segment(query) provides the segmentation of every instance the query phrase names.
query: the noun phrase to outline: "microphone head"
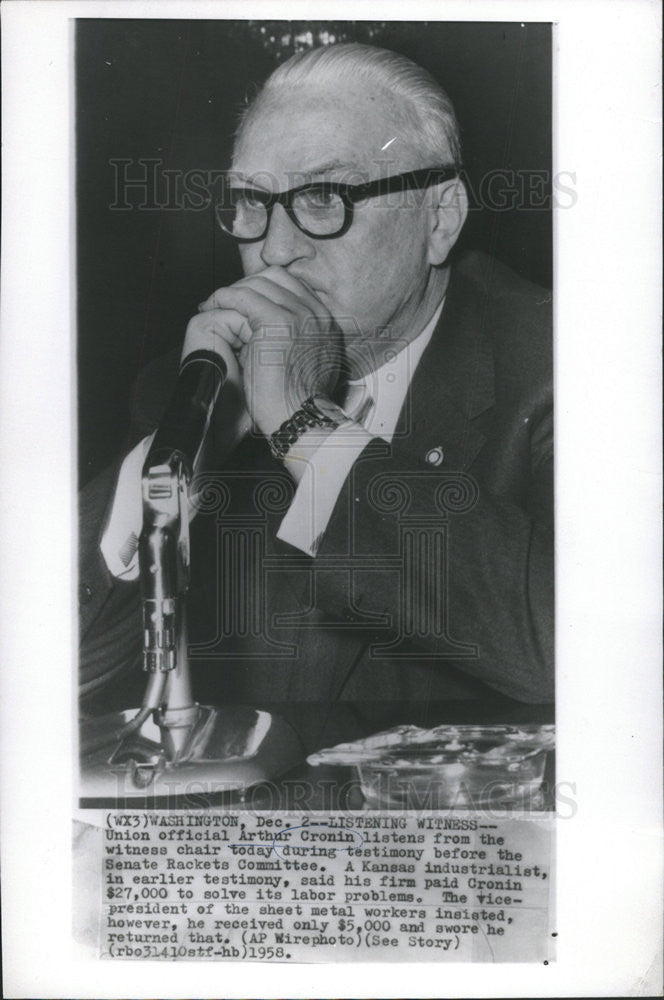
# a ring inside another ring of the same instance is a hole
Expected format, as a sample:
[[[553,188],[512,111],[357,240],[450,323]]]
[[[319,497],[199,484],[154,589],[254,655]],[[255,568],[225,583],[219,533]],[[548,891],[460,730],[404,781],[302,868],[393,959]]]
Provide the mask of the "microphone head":
[[[154,463],[160,464],[170,461],[170,457],[177,455],[183,462],[189,476],[193,473],[210,425],[212,415],[228,373],[224,359],[213,351],[197,350],[186,356],[182,363],[173,394],[162,418],[144,465],[144,476]]]
[[[203,349],[199,349],[188,354],[181,363],[180,368],[180,375],[192,365],[200,363],[212,365],[217,369],[223,382],[226,378],[228,373],[226,362],[220,355],[213,351]]]

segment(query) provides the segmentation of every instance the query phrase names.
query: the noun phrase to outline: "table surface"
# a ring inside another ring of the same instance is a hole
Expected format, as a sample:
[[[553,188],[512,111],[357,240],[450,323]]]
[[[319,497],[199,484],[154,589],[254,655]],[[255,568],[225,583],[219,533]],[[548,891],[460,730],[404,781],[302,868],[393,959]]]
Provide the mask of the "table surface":
[[[79,803],[82,808],[190,808],[227,807],[237,809],[311,811],[356,810],[364,807],[356,770],[349,767],[309,766],[305,758],[317,750],[371,735],[399,724],[410,724],[425,728],[443,724],[549,724],[554,722],[554,705],[526,705],[496,695],[491,701],[403,702],[357,702],[277,704],[269,703],[253,706],[279,716],[289,723],[301,746],[300,763],[283,774],[246,790],[242,796],[228,794],[173,796],[168,800],[155,798],[135,799],[126,802],[81,799]],[[553,809],[554,781],[554,754],[550,753],[547,760],[542,808]]]

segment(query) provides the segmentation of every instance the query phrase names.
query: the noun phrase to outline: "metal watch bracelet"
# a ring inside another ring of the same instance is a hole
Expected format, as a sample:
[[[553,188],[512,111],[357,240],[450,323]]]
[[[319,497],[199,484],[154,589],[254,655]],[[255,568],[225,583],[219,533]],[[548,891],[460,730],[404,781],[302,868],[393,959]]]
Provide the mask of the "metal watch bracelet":
[[[315,397],[309,397],[302,404],[268,439],[270,449],[274,457],[280,460],[284,459],[293,445],[307,430],[317,427],[326,427],[335,429],[348,419],[341,408],[325,400],[326,407],[334,416],[324,413],[319,406]]]

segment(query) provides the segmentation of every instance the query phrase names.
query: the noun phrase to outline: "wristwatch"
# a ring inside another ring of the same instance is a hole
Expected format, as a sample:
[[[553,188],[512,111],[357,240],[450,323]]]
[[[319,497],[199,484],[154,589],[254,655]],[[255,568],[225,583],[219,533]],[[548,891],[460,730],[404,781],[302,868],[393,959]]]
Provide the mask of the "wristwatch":
[[[269,438],[269,446],[274,457],[281,460],[285,457],[293,445],[309,428],[324,427],[335,429],[350,421],[341,407],[324,397],[319,396],[306,398],[298,410],[293,413]]]

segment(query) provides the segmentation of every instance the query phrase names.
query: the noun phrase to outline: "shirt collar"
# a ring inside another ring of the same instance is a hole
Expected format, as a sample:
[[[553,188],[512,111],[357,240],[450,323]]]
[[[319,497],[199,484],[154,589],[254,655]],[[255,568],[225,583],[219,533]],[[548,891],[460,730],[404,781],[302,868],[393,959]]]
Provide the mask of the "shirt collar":
[[[386,440],[391,441],[409,387],[415,371],[439,321],[445,299],[443,299],[430,320],[418,335],[398,350],[378,368],[358,380],[349,380],[345,409],[348,414],[358,419],[355,415],[360,412],[360,420],[367,431]]]

